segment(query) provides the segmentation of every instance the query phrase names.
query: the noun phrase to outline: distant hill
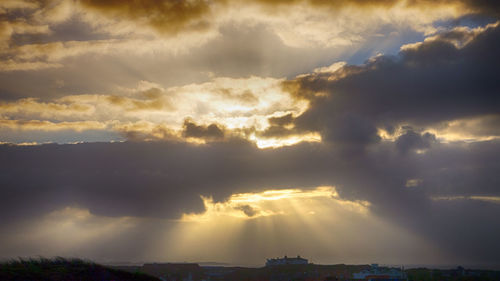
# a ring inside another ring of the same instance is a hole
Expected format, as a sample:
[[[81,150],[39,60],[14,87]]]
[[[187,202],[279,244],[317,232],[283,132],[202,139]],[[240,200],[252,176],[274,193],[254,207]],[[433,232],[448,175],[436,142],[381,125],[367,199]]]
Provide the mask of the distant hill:
[[[39,258],[37,259],[18,259],[0,263],[0,280],[5,281],[160,281],[160,279],[141,272],[130,272],[108,267],[91,262],[78,259],[73,259],[57,258],[51,259]]]

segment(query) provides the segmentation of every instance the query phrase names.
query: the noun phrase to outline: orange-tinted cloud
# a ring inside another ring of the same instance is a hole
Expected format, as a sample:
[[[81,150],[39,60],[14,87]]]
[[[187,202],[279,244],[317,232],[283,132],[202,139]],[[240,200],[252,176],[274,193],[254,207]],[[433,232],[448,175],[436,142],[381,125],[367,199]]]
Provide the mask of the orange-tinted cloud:
[[[256,4],[268,11],[279,12],[282,8],[306,6],[315,9],[325,9],[340,10],[345,8],[354,9],[391,9],[395,7],[426,10],[445,7],[454,7],[460,14],[475,13],[498,15],[498,8],[493,1],[474,1],[466,0],[460,1],[442,0],[438,1],[420,0],[410,0],[406,1],[396,0],[372,0],[368,1],[358,0],[344,0],[340,1],[328,0],[256,0],[249,1],[233,0],[217,0],[213,1],[203,0],[190,1],[186,0],[162,0],[158,1],[136,0],[107,0],[103,1],[95,0],[80,0],[83,7],[112,19],[130,21],[142,26],[149,26],[161,34],[170,35],[175,35],[183,32],[200,31],[206,30],[214,24],[221,15],[216,13],[225,13],[230,12],[227,8],[233,6],[252,5]]]
[[[115,18],[134,21],[139,24],[143,24],[151,26],[157,31],[161,33],[174,34],[184,31],[201,31],[206,29],[210,24],[211,8],[210,6],[213,1],[200,0],[188,1],[162,1],[112,0],[82,0],[81,3],[86,7],[110,17]]]

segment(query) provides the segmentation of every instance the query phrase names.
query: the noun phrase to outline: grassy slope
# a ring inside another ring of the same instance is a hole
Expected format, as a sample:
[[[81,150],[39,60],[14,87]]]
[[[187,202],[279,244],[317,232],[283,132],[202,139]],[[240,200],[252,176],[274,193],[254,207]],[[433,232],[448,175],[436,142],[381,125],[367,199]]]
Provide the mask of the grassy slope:
[[[0,263],[0,280],[5,281],[85,281],[112,281],[160,281],[155,277],[150,276],[143,273],[136,272],[134,273],[106,267],[95,263],[78,259],[72,259],[58,258],[50,259],[40,258],[38,259],[18,259]]]

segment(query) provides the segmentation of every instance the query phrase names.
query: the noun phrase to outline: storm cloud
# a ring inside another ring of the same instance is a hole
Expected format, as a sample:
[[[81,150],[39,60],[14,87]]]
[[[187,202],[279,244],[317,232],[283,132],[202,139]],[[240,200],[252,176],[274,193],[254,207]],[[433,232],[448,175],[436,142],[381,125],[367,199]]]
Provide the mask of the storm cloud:
[[[377,129],[381,128],[391,132],[399,126],[409,125],[424,129],[436,126],[443,122],[489,116],[498,116],[500,105],[500,87],[497,82],[499,58],[495,52],[500,46],[500,29],[496,23],[480,31],[452,31],[455,37],[459,33],[458,42],[450,38],[450,32],[438,35],[429,40],[403,48],[397,56],[379,56],[371,59],[361,66],[347,65],[332,73],[316,73],[300,76],[296,80],[284,81],[284,87],[298,97],[311,100],[310,109],[293,121],[298,129],[320,131],[324,139],[341,142],[349,142],[370,143],[378,141]],[[465,44],[461,39],[471,37]]]
[[[497,177],[500,167],[496,158],[500,143],[493,141],[470,144],[461,143],[449,144],[433,143],[423,155],[412,151],[402,154],[398,143],[382,142],[368,152],[361,153],[349,151],[324,144],[303,144],[277,149],[260,150],[251,143],[236,140],[229,142],[196,145],[162,142],[114,143],[26,146],[3,145],[1,149],[2,161],[2,220],[4,225],[32,218],[67,207],[87,208],[91,214],[108,217],[178,218],[184,213],[203,213],[205,208],[199,195],[210,196],[221,203],[233,193],[262,191],[271,188],[287,188],[294,187],[311,188],[322,185],[334,185],[341,197],[350,200],[365,200],[369,202],[371,212],[438,244],[455,258],[475,262],[496,262],[498,248],[495,240],[500,234],[499,224],[491,223],[500,210],[500,205],[494,201],[473,198],[498,198],[500,194]],[[406,187],[409,179],[418,179],[418,186]],[[450,198],[437,200],[433,198]]]

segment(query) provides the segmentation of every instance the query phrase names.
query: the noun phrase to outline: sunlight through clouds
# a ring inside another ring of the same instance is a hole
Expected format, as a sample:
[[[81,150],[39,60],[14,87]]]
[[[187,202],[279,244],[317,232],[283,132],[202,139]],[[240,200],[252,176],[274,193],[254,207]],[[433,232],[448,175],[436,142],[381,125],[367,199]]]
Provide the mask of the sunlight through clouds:
[[[353,245],[357,247],[370,247],[373,254],[379,251],[386,251],[372,245],[390,239],[393,245],[401,246],[400,251],[407,251],[419,244],[419,251],[426,251],[436,253],[436,249],[430,251],[429,244],[420,238],[409,234],[403,230],[382,220],[370,212],[370,203],[365,201],[351,201],[340,198],[333,186],[325,186],[312,189],[296,189],[268,190],[257,193],[243,193],[231,195],[225,202],[215,202],[209,198],[203,198],[206,211],[200,214],[184,214],[175,229],[167,234],[176,237],[175,243],[167,243],[164,249],[169,249],[175,254],[188,259],[193,256],[200,260],[216,257],[232,257],[237,260],[237,252],[245,251],[250,256],[267,256],[275,256],[283,254],[279,249],[287,248],[289,253],[296,253],[317,257],[325,255],[341,256],[342,252]],[[236,253],[229,249],[239,249]],[[353,262],[358,261],[354,257]]]
[[[500,4],[487,0],[123,0],[0,0],[0,259],[25,255],[71,255],[102,260],[225,262],[261,266],[265,257],[301,255],[316,263],[420,263],[500,264],[500,225],[496,222],[499,212],[500,82]]]
[[[202,197],[206,210],[203,214],[185,214],[180,221],[207,221],[214,220],[221,217],[233,217],[245,219],[250,219],[263,216],[282,215],[310,214],[313,215],[319,211],[314,204],[317,200],[321,201],[328,200],[348,210],[362,214],[366,214],[370,205],[367,201],[350,201],[341,199],[334,187],[326,186],[311,190],[291,189],[269,190],[259,193],[244,193],[231,195],[227,201],[221,202],[215,202],[210,198]],[[293,205],[291,209],[287,208]]]

